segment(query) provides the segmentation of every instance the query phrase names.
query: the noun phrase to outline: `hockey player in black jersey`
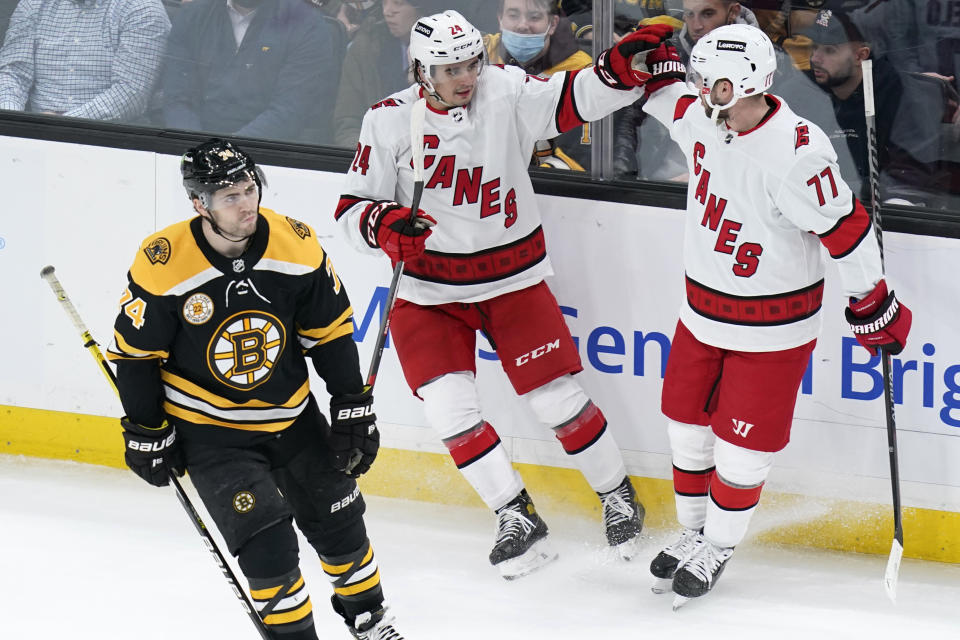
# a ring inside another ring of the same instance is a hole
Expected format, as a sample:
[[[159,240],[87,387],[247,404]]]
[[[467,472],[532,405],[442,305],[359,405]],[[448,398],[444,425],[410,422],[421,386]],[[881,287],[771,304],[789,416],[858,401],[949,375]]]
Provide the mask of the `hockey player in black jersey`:
[[[259,206],[264,176],[250,157],[229,142],[215,138],[185,152],[181,165],[182,180],[198,216],[158,231],[144,240],[129,272],[107,357],[116,364],[119,391],[126,416],[121,420],[128,466],[151,485],[166,486],[170,474],[187,472],[248,582],[252,599],[271,635],[278,640],[316,640],[311,602],[300,571],[293,519],[317,553],[333,587],[332,605],[356,639],[367,640],[402,640],[384,606],[378,568],[362,519],[365,506],[355,480],[374,461],[379,445],[371,390],[364,387],[352,331],[352,307],[332,264],[309,225]],[[331,394],[329,425],[309,388],[307,356]]]

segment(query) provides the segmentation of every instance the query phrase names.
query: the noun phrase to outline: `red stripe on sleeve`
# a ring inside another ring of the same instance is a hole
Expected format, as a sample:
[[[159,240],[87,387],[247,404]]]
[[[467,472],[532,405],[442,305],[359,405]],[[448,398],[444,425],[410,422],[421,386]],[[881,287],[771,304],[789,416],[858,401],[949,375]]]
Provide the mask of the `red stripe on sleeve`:
[[[714,474],[714,467],[705,470],[695,471],[689,471],[678,468],[674,465],[673,470],[674,489],[677,494],[691,497],[698,496],[706,496],[710,482]]]
[[[585,121],[578,112],[576,105],[573,87],[575,77],[582,70],[567,71],[557,108],[556,117],[556,124],[558,131],[562,133],[583,125]]]
[[[674,121],[681,119],[685,114],[686,110],[698,99],[694,96],[688,95],[684,95],[678,99],[675,106]]]
[[[869,232],[871,228],[871,218],[859,200],[854,197],[852,211],[837,222],[834,227],[819,236],[821,242],[827,249],[832,258],[837,259],[841,258],[852,252]]]
[[[714,474],[710,484],[710,494],[713,501],[720,508],[727,511],[742,511],[750,509],[757,505],[762,491],[763,485],[751,488],[736,488],[726,484],[721,480],[718,474]]]
[[[365,199],[349,195],[342,195],[335,210],[334,216],[336,221],[350,208],[359,202],[363,201]]]

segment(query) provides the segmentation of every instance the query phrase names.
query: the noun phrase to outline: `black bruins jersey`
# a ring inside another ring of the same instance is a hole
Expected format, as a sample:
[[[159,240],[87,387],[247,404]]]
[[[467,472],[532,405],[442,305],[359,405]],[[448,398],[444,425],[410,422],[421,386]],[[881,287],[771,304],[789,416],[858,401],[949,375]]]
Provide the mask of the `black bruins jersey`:
[[[113,339],[106,356],[117,365],[123,403],[131,419],[147,424],[169,418],[187,438],[244,443],[288,428],[312,401],[305,355],[312,357],[332,394],[331,378],[342,377],[341,393],[359,391],[362,386],[354,341],[351,303],[331,263],[310,226],[261,207],[257,229],[245,253],[237,258],[227,258],[212,249],[203,236],[200,217],[170,226],[144,240],[128,274],[129,285],[122,296]],[[130,407],[154,407],[135,416]],[[339,363],[323,363],[328,355],[340,359]]]

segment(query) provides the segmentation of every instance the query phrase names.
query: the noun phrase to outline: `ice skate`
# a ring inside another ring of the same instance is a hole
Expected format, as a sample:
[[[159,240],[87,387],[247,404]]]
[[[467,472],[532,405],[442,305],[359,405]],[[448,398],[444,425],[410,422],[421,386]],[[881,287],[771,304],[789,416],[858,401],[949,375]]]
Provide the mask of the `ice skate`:
[[[638,551],[639,535],[642,529],[645,512],[643,505],[638,500],[630,479],[626,477],[616,489],[606,493],[598,494],[601,500],[603,511],[603,523],[608,544],[612,547],[623,560],[630,560]]]
[[[547,540],[548,527],[537,513],[528,493],[524,489],[515,499],[497,511],[497,538],[489,557],[490,563],[497,567],[504,578],[510,580],[526,575],[555,559],[557,554]]]
[[[684,528],[679,538],[659,552],[657,556],[651,561],[650,570],[655,579],[654,583],[651,588],[653,592],[659,594],[667,593],[672,590],[673,578],[678,566],[693,554],[698,542],[702,540],[702,533],[697,530]]]
[[[734,547],[718,547],[701,536],[692,554],[677,568],[673,578],[672,587],[675,594],[673,609],[677,610],[693,598],[699,597],[710,591],[721,574],[727,562],[733,553]]]
[[[375,611],[361,613],[352,620],[347,615],[337,599],[335,595],[331,598],[335,611],[342,616],[352,636],[358,640],[404,640],[403,636],[393,627],[394,617],[388,613],[388,608],[385,604]]]

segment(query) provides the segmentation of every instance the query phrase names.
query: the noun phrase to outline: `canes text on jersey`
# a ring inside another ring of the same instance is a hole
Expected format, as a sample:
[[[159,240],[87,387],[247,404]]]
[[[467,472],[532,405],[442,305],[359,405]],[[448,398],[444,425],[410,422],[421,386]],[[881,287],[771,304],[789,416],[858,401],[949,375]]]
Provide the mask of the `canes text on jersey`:
[[[742,223],[723,217],[727,200],[709,192],[710,171],[704,168],[699,161],[706,155],[706,146],[700,142],[696,142],[693,149],[693,158],[694,174],[699,177],[694,197],[701,204],[706,206],[700,225],[718,233],[714,251],[735,256],[736,262],[731,269],[735,276],[750,277],[756,272],[763,249],[760,244],[751,242],[736,243]]]

